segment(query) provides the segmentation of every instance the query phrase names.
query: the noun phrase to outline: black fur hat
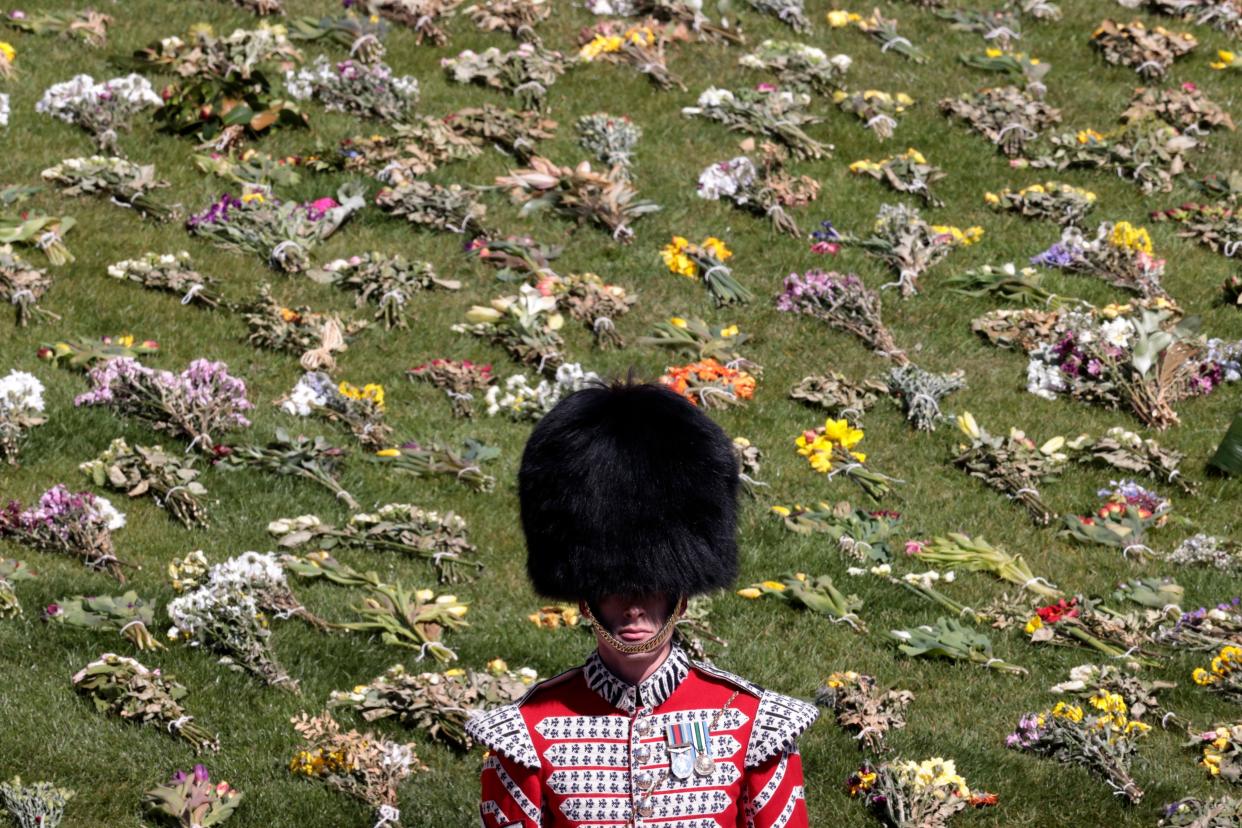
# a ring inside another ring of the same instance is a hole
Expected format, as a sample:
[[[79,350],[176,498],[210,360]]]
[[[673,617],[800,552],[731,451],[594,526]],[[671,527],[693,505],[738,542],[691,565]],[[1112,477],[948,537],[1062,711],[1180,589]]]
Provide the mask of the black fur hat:
[[[536,592],[555,600],[595,600],[609,594],[642,594],[660,592],[689,596],[731,586],[737,574],[736,507],[738,467],[729,437],[703,411],[664,386],[626,381],[586,388],[567,396],[536,424],[524,450],[518,477],[521,517],[528,550],[527,571]]]

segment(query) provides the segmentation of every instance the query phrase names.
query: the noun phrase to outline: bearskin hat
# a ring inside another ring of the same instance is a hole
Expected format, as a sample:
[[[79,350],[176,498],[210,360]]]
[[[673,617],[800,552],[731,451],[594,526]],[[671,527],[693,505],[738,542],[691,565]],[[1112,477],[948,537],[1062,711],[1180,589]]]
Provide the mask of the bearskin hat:
[[[608,594],[646,594],[660,592],[690,596],[731,586],[737,574],[736,526],[738,462],[727,434],[699,408],[664,386],[630,381],[588,387],[567,396],[536,424],[524,450],[518,476],[521,520],[528,550],[527,571],[536,592],[555,600],[596,600]]]

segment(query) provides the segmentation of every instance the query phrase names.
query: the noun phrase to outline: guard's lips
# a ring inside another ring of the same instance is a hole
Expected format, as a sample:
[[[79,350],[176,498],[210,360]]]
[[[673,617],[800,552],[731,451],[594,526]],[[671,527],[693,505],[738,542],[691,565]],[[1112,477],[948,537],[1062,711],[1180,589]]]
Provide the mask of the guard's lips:
[[[627,641],[640,641],[653,635],[655,631],[644,628],[632,627],[625,627],[618,630],[617,637]]]

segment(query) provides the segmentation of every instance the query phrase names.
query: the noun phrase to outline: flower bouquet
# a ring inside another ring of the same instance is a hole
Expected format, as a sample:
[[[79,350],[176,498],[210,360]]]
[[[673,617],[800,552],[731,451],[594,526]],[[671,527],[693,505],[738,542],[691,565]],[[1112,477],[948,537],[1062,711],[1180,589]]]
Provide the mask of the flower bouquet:
[[[959,61],[969,67],[985,71],[998,72],[1017,78],[1023,78],[1028,91],[1035,97],[1041,97],[1047,92],[1043,80],[1051,69],[1050,64],[1024,52],[1009,52],[1007,45],[1001,48],[987,48],[983,54],[973,53],[962,53],[958,55]]]
[[[416,771],[426,770],[415,753],[413,743],[399,743],[369,732],[361,734],[354,730],[344,732],[328,711],[313,718],[304,713],[290,720],[306,744],[289,762],[290,773],[321,781],[329,787],[361,800],[373,809],[378,820],[377,825],[400,828],[397,787]]]
[[[1026,161],[1018,160],[1015,165],[1062,170],[1073,168],[1115,170],[1119,177],[1134,182],[1146,194],[1156,191],[1171,192],[1174,177],[1181,175],[1187,165],[1186,152],[1201,145],[1200,141],[1154,117],[1148,117],[1103,134],[1090,129],[1050,137],[1051,149]]]
[[[473,579],[483,565],[467,557],[477,553],[477,548],[469,542],[465,518],[452,512],[441,513],[405,503],[386,503],[372,513],[354,514],[345,526],[339,528],[322,522],[315,515],[304,515],[297,518],[276,520],[268,524],[268,531],[283,549],[296,549],[310,544],[321,550],[332,550],[339,546],[376,552],[394,551],[432,562],[442,583],[456,583]]]
[[[634,148],[642,136],[642,128],[626,116],[616,117],[603,112],[598,112],[578,119],[575,125],[580,145],[609,167],[611,175],[629,180],[633,179],[632,165]]]
[[[868,17],[844,11],[830,11],[827,18],[831,28],[843,28],[851,26],[868,35],[880,45],[882,53],[892,51],[915,63],[926,63],[928,59],[926,53],[908,39],[897,34],[897,20],[883,17],[878,8]]]
[[[160,345],[154,340],[146,340],[138,341],[133,335],[111,336],[104,335],[97,340],[86,338],[78,338],[46,343],[39,348],[36,353],[39,359],[64,367],[75,368],[87,371],[91,368],[115,358],[126,358],[133,359],[139,356],[157,353]]]
[[[451,58],[441,58],[441,65],[452,82],[479,85],[503,91],[517,98],[524,109],[545,109],[548,89],[570,65],[564,55],[559,52],[546,50],[531,43],[523,43],[516,49],[505,53],[493,46],[480,53],[466,50]]]
[[[765,217],[771,221],[775,230],[798,238],[802,235],[795,221],[785,209],[804,206],[819,198],[820,183],[809,176],[796,176],[784,171],[784,157],[788,152],[774,144],[764,142],[760,168],[748,156],[738,156],[726,161],[713,164],[703,170],[698,179],[697,195],[706,200],[727,199],[740,208]],[[753,144],[748,138],[746,143]]]
[[[873,500],[878,501],[891,492],[891,484],[905,482],[873,470],[865,465],[866,454],[852,450],[865,436],[863,430],[851,426],[846,419],[835,420],[828,418],[823,426],[805,431],[794,440],[799,455],[806,457],[812,469],[818,473],[826,474],[830,480],[838,474],[842,474],[862,488],[865,494]]]
[[[948,116],[966,122],[972,129],[997,146],[1007,156],[1012,158],[1022,154],[1028,142],[1038,137],[1041,131],[1061,122],[1061,112],[1015,86],[1010,85],[962,95],[956,98],[944,98],[939,103],[941,111]]]
[[[902,114],[915,103],[914,99],[904,92],[890,93],[878,90],[870,89],[862,91],[850,92],[839,90],[833,93],[832,99],[841,111],[853,115],[863,123],[864,127],[871,130],[881,142],[891,137],[898,124],[896,116]]]
[[[0,618],[9,618],[22,614],[22,609],[14,587],[15,582],[32,579],[37,577],[24,562],[14,559],[0,557]]]
[[[535,142],[553,137],[557,126],[556,122],[535,111],[497,107],[491,104],[485,104],[480,107],[467,107],[445,116],[444,120],[452,125],[458,133],[469,138],[478,145],[491,145],[523,161],[529,160],[535,153]]]
[[[479,202],[479,194],[475,189],[455,184],[447,186],[416,180],[399,182],[396,186],[383,188],[376,196],[375,203],[382,210],[415,226],[461,234],[466,232],[487,234],[481,223],[487,207]]]
[[[328,699],[328,708],[350,707],[369,722],[391,718],[408,728],[420,729],[431,739],[469,751],[473,743],[466,731],[466,724],[471,717],[506,704],[512,704],[524,696],[537,679],[536,671],[527,667],[513,672],[502,659],[496,659],[489,663],[486,671],[455,668],[440,672],[411,673],[401,663],[392,667],[366,685],[358,685],[350,691],[334,691]]]
[[[497,269],[496,279],[505,282],[524,281],[536,285],[547,279],[555,280],[560,278],[552,268],[550,263],[561,255],[564,247],[540,243],[530,236],[507,236],[503,238],[489,238],[481,235],[465,245],[464,250],[467,254],[477,257],[480,261]]]
[[[864,602],[855,595],[846,596],[838,590],[828,575],[809,577],[802,572],[776,580],[769,580],[738,590],[737,595],[752,600],[764,596],[773,597],[793,606],[804,608],[827,617],[833,623],[845,623],[854,631],[861,634],[866,633],[866,626],[857,614]]]
[[[1125,221],[1114,223],[1105,221],[1098,226],[1095,239],[1087,240],[1079,227],[1065,227],[1061,240],[1044,252],[1031,258],[1032,264],[1061,268],[1071,272],[1086,273],[1133,292],[1146,299],[1161,297],[1167,299],[1168,295],[1161,284],[1165,263],[1164,259],[1155,258],[1151,239],[1146,228],[1136,227]]]
[[[1205,95],[1195,84],[1187,82],[1177,87],[1165,89],[1136,88],[1129,107],[1122,113],[1122,122],[1127,123],[1142,121],[1155,117],[1176,128],[1195,135],[1206,135],[1220,126],[1233,132],[1235,126],[1228,112]]]
[[[117,437],[96,459],[79,464],[79,469],[98,487],[104,487],[123,492],[133,499],[149,493],[158,504],[188,528],[207,527],[207,514],[202,500],[208,492],[197,479],[200,473],[193,465],[193,459],[166,452],[161,446],[135,446],[131,448],[123,438]]]
[[[706,359],[686,365],[667,367],[658,382],[684,397],[693,404],[707,409],[726,408],[735,405],[740,405],[753,398],[756,382],[755,377],[743,370],[726,366],[713,359]]]
[[[47,418],[41,415],[44,410],[44,385],[31,374],[14,369],[0,379],[0,460],[12,465],[18,465],[19,452],[30,430],[45,423]]]
[[[770,511],[781,518],[786,528],[799,534],[822,533],[832,540],[847,560],[863,563],[888,563],[893,556],[888,543],[894,540],[901,518],[900,514],[889,511],[867,511],[843,501],[833,504],[822,501],[810,507],[798,504],[791,508],[778,505],[771,506]]]
[[[227,782],[212,783],[205,765],[196,764],[191,774],[178,770],[166,785],[157,786],[143,794],[143,804],[152,814],[170,818],[181,828],[204,828],[221,824],[230,817],[241,801],[243,794],[230,786]]]
[[[229,0],[233,5],[261,16],[284,14],[283,0]]]
[[[808,33],[811,27],[805,13],[804,0],[748,0],[749,5],[756,11],[773,16],[790,26],[795,31],[801,33]]]
[[[70,158],[42,171],[41,177],[45,181],[58,185],[63,194],[69,196],[92,194],[107,196],[113,203],[136,210],[143,215],[158,221],[168,221],[174,217],[176,210],[149,196],[151,190],[168,187],[168,182],[155,179],[154,165],[139,165],[121,158],[95,155],[88,158]]]
[[[382,62],[371,64],[346,60],[335,64],[320,54],[311,67],[288,71],[285,76],[285,84],[290,97],[296,100],[318,100],[330,111],[336,111],[388,121],[406,121],[419,98],[419,85],[416,79],[409,75],[396,76],[390,67]]]
[[[564,321],[562,315],[556,310],[558,302],[555,296],[545,296],[527,283],[519,287],[519,294],[501,297],[493,300],[488,307],[474,305],[466,315],[468,322],[453,325],[452,330],[487,339],[505,348],[517,362],[535,366],[537,371],[555,370],[565,360],[561,350],[564,344],[558,332]]]
[[[828,94],[842,87],[844,76],[853,62],[847,54],[837,54],[830,58],[822,49],[794,41],[766,39],[752,52],[739,59],[737,64],[748,69],[773,72],[781,84],[795,91]]]
[[[487,390],[494,381],[491,364],[481,364],[466,360],[456,360],[437,358],[410,369],[406,373],[411,380],[422,380],[442,390],[449,399],[453,416],[469,418],[473,416],[474,392]]]
[[[1100,489],[1097,495],[1105,501],[1095,514],[1084,516],[1066,516],[1062,534],[1077,542],[1100,544],[1122,549],[1124,558],[1133,553],[1140,558],[1154,553],[1145,543],[1148,529],[1161,527],[1167,522],[1171,504],[1168,500],[1132,481],[1110,481],[1111,489]]]
[[[964,778],[957,773],[954,761],[935,757],[919,762],[910,760],[886,762],[875,768],[865,764],[847,780],[846,787],[851,796],[861,796],[868,809],[888,828],[945,828],[951,816],[969,807],[983,807],[997,804],[997,795],[981,791],[971,791]]]
[[[1219,653],[1213,657],[1208,668],[1196,667],[1192,673],[1192,679],[1195,684],[1236,703],[1242,700],[1242,647],[1234,645],[1222,646]]]
[[[647,75],[660,90],[678,89],[685,91],[686,87],[667,67],[665,51],[667,44],[676,39],[689,40],[689,33],[681,33],[680,39],[675,28],[667,29],[649,20],[649,24],[632,25],[620,20],[606,20],[580,31],[578,58],[583,63],[602,61],[628,64]]]
[[[131,357],[115,357],[90,368],[86,376],[92,388],[74,399],[75,406],[106,406],[121,416],[131,416],[144,421],[155,430],[191,440],[191,445],[209,452],[223,432],[249,427],[250,422],[242,413],[254,407],[246,397],[247,390],[244,381],[229,374],[227,364],[203,359],[194,360],[179,374],[149,369]]]
[[[201,213],[190,216],[185,224],[191,235],[208,239],[223,247],[259,255],[273,268],[288,273],[302,272],[309,267],[309,250],[337,231],[351,215],[366,206],[363,187],[356,183],[346,183],[338,189],[336,198],[326,197],[309,203],[285,202],[269,193],[257,190],[243,194],[241,198],[226,194]]]
[[[299,362],[305,371],[325,370],[330,371],[336,367],[333,354],[347,350],[347,341],[369,324],[365,320],[359,320],[343,323],[337,315],[314,312],[306,307],[288,308],[271,297],[270,286],[263,284],[255,301],[238,309],[249,330],[247,341],[256,347],[300,355]]]
[[[7,782],[0,782],[0,806],[6,810],[17,828],[59,828],[67,802],[76,794],[73,790],[58,787],[48,782],[41,782],[24,785],[18,775]]]
[[[810,95],[803,93],[776,90],[776,88],[733,91],[711,86],[699,95],[695,106],[682,108],[682,114],[688,116],[700,116],[723,123],[731,130],[766,136],[786,146],[795,159],[816,159],[830,155],[832,147],[813,139],[803,130],[804,126],[820,123],[821,119],[808,113]]]
[[[966,386],[962,370],[941,374],[931,373],[911,363],[889,369],[888,392],[905,409],[906,419],[919,431],[934,431],[941,420],[947,417],[940,409],[940,401],[949,394]]]
[[[638,338],[637,344],[663,348],[677,355],[695,360],[714,359],[735,368],[745,367],[752,375],[757,376],[762,373],[762,368],[744,357],[737,348],[751,339],[751,335],[740,331],[737,325],[714,326],[699,318],[686,318],[675,316],[655,324],[652,335]]]
[[[820,375],[811,375],[803,378],[791,388],[790,397],[813,407],[821,409],[831,416],[860,422],[865,412],[873,406],[881,396],[888,394],[888,386],[886,382],[871,378],[857,382],[835,371]]]
[[[103,570],[123,584],[125,580],[121,567],[125,564],[115,557],[111,532],[125,526],[125,517],[105,499],[88,492],[72,492],[63,484],[57,484],[42,494],[37,505],[24,510],[18,501],[12,499],[0,513],[0,536],[44,552],[66,554],[80,559],[88,568]]]
[[[90,134],[100,150],[114,155],[118,153],[118,132],[128,130],[133,116],[144,109],[163,106],[163,101],[146,79],[136,74],[96,82],[90,75],[80,74],[68,81],[55,84],[47,89],[36,105],[36,111],[70,124],[75,124]]]
[[[280,562],[273,553],[244,552],[219,564],[210,565],[200,549],[186,555],[182,560],[169,564],[168,573],[174,589],[180,593],[196,590],[209,592],[231,590],[242,593],[251,598],[260,611],[268,613],[281,620],[295,616],[321,631],[329,629],[332,625],[308,611],[292,591]]]
[[[1201,25],[1210,25],[1218,30],[1230,35],[1236,36],[1242,32],[1242,12],[1233,0],[1123,0],[1120,5],[1133,9],[1141,8],[1152,13],[1157,13],[1178,18]],[[1217,822],[1203,822],[1203,828],[1216,828]]]
[[[494,0],[490,2],[478,3],[462,9],[462,13],[470,18],[480,30],[488,32],[497,31],[506,32],[519,41],[538,44],[542,41],[535,29],[536,24],[548,18],[552,12],[551,4],[544,0]]]
[[[493,490],[496,482],[495,477],[482,472],[480,464],[492,460],[499,455],[500,450],[479,443],[467,437],[464,450],[459,451],[440,441],[432,441],[425,444],[410,440],[398,447],[382,449],[373,455],[374,460],[383,465],[391,465],[396,471],[418,478],[432,476],[444,476],[464,485],[477,492],[489,492]]]
[[[1056,603],[1037,608],[1034,615],[1030,616],[1024,628],[1031,642],[1038,644],[1046,643],[1074,646],[1086,646],[1114,660],[1121,661],[1128,669],[1162,666],[1160,662],[1146,656],[1142,647],[1146,638],[1139,623],[1132,617],[1106,609],[1092,601],[1075,597],[1067,601],[1063,598]]]
[[[36,267],[14,252],[10,244],[0,245],[0,303],[6,302],[15,308],[17,325],[24,328],[32,319],[43,318],[59,320],[59,316],[38,306],[41,300],[53,283],[46,270]]]
[[[1137,751],[1137,739],[1146,735],[1151,726],[1128,718],[1129,711],[1124,699],[1116,693],[1102,693],[1089,699],[1089,707],[1059,702],[1051,709],[1038,714],[1028,712],[1019,721],[1017,729],[1006,738],[1006,745],[1010,748],[1052,758],[1064,764],[1079,765],[1103,779],[1115,793],[1131,804],[1138,804],[1144,793],[1130,774],[1130,765]]]
[[[1129,710],[1131,719],[1139,720],[1149,713],[1159,718],[1162,728],[1172,724],[1180,726],[1180,717],[1176,714],[1166,710],[1158,699],[1157,694],[1176,687],[1174,683],[1163,681],[1149,681],[1141,679],[1119,666],[1084,664],[1071,669],[1068,681],[1059,683],[1048,689],[1053,693],[1073,695],[1085,701],[1093,697],[1102,697],[1114,694],[1122,696]]]
[[[187,714],[181,702],[187,692],[186,688],[175,681],[173,676],[149,669],[133,658],[106,653],[72,676],[72,683],[75,690],[91,699],[97,711],[142,725],[155,725],[188,742],[197,753],[202,751],[219,752],[219,740]]]
[[[358,136],[342,139],[335,154],[325,158],[314,157],[308,164],[317,171],[343,170],[364,172],[391,186],[397,186],[452,162],[476,157],[482,153],[479,143],[474,137],[460,132],[452,122],[439,117],[421,116],[412,121],[396,124],[393,136],[378,135]]]
[[[285,69],[303,61],[303,55],[290,41],[285,26],[261,23],[257,29],[235,29],[227,36],[216,35],[210,25],[202,24],[192,27],[185,39],[177,36],[166,37],[134,52],[132,60],[137,68],[176,74],[181,77],[252,79],[260,68],[272,65]]]
[[[196,136],[217,152],[225,153],[248,137],[257,137],[281,127],[307,127],[310,121],[294,101],[274,97],[268,80],[261,70],[253,69],[247,79],[234,72],[223,77],[200,75],[175,82],[163,90],[163,105],[155,114],[155,119],[161,130],[175,135]]]
[[[1161,78],[1167,73],[1176,59],[1189,52],[1197,46],[1198,40],[1188,32],[1173,32],[1159,26],[1149,29],[1140,21],[1136,20],[1126,23],[1118,23],[1110,19],[1104,19],[1091,34],[1091,44],[1101,51],[1109,64],[1129,66],[1144,78]]]
[[[358,502],[341,485],[337,479],[341,459],[347,452],[343,449],[331,446],[322,436],[316,436],[313,440],[301,435],[292,438],[284,428],[277,428],[273,439],[265,445],[252,444],[216,447],[218,458],[214,461],[227,471],[248,468],[262,469],[274,475],[302,477],[317,483],[331,491],[351,509],[360,509]]]
[[[537,627],[544,629],[556,629],[563,627],[587,626],[587,623],[576,606],[567,604],[557,604],[541,606],[536,612],[527,615],[528,620]]]
[[[539,291],[557,298],[559,308],[568,313],[571,318],[583,322],[593,335],[596,345],[602,350],[624,347],[625,341],[617,330],[614,320],[626,314],[637,301],[637,296],[628,294],[625,288],[619,285],[607,283],[595,273],[580,273],[566,277],[550,276],[544,278],[536,285]]]
[[[152,636],[149,628],[153,623],[154,605],[138,596],[132,589],[120,596],[76,596],[60,599],[44,608],[43,619],[71,626],[110,632],[117,632],[132,643],[139,651],[164,649],[164,645]]]
[[[1197,565],[1210,567],[1220,571],[1237,573],[1242,572],[1242,543],[1201,533],[1197,533],[1183,541],[1176,549],[1165,558],[1168,562],[1181,566],[1190,566]]]
[[[943,202],[934,196],[929,186],[946,176],[943,170],[928,163],[922,153],[911,147],[905,153],[884,158],[877,162],[865,159],[850,164],[849,172],[860,175],[867,175],[885,184],[897,192],[919,196],[927,206],[943,206]]]
[[[1157,822],[1157,828],[1232,828],[1242,821],[1242,799],[1227,795],[1207,800],[1188,798],[1175,801],[1164,806],[1161,819]]]
[[[90,9],[81,11],[41,12],[11,11],[5,15],[5,24],[16,30],[36,35],[53,35],[79,41],[84,45],[94,48],[101,48],[107,45],[107,29],[115,20],[107,15]]]
[[[231,306],[215,290],[216,280],[195,270],[190,254],[184,250],[174,254],[145,253],[142,258],[115,262],[107,267],[109,277],[140,284],[147,288],[168,292],[180,296],[183,304],[196,304],[212,309]]]
[[[907,690],[881,690],[873,676],[848,671],[832,673],[822,684],[816,694],[815,703],[832,711],[838,726],[853,734],[860,747],[873,753],[881,753],[887,749],[884,740],[889,730],[903,729],[906,725],[905,710],[915,695]]]
[[[1006,188],[998,193],[986,193],[984,197],[986,203],[994,209],[1018,214],[1031,219],[1052,221],[1062,225],[1079,225],[1093,207],[1098,196],[1093,192],[1056,181],[1049,181],[1041,184],[1035,184],[1016,190]]]
[[[660,209],[654,202],[636,199],[637,189],[627,180],[614,180],[607,175],[592,171],[589,162],[582,162],[575,167],[561,167],[540,156],[533,156],[529,161],[529,167],[511,170],[508,175],[496,177],[494,186],[507,191],[513,203],[522,205],[521,214],[526,215],[545,209],[552,209],[574,219],[579,223],[593,223],[610,232],[614,240],[624,243],[631,241],[634,234],[630,224],[642,216]]]
[[[884,204],[879,210],[870,237],[861,238],[850,235],[838,237],[843,246],[857,246],[885,262],[899,273],[898,280],[881,287],[899,287],[904,298],[918,293],[917,280],[928,269],[946,256],[954,247],[974,245],[983,235],[983,229],[976,226],[963,230],[949,225],[932,225],[923,220],[916,209],[904,204]]]
[[[908,629],[891,630],[890,634],[901,652],[910,657],[936,657],[959,661],[966,661],[1010,674],[1023,675],[1028,673],[1027,669],[1006,662],[993,656],[990,637],[962,624],[954,619],[939,617],[935,626],[924,625]]]
[[[61,266],[76,259],[64,243],[63,236],[76,224],[76,220],[69,216],[59,217],[34,212],[24,211],[20,213],[0,212],[0,251],[7,257],[11,252],[12,245],[24,245],[38,248],[53,266]]]
[[[1207,770],[1211,776],[1218,777],[1235,784],[1242,783],[1242,722],[1231,725],[1218,725],[1212,729],[1192,734],[1191,740],[1185,746],[1202,748],[1202,756],[1198,764]]]
[[[992,435],[979,426],[971,414],[967,412],[957,418],[958,427],[970,441],[970,445],[959,444],[959,454],[952,460],[952,464],[1010,499],[1019,501],[1038,525],[1049,525],[1055,515],[1042,499],[1036,487],[1042,482],[1054,478],[1070,460],[1068,454],[1061,451],[1065,444],[1064,438],[1054,438],[1039,447],[1021,431],[1013,428],[1006,436]]]
[[[1184,613],[1175,605],[1166,605],[1159,608],[1159,620],[1173,618],[1173,624],[1160,624],[1151,635],[1152,640],[1159,644],[1173,648],[1200,651],[1214,651],[1227,646],[1242,644],[1242,598],[1237,597],[1220,603],[1211,608],[1203,607]],[[1205,675],[1196,671],[1194,675],[1201,679]],[[1213,671],[1217,664],[1213,661]]]
[[[762,457],[762,451],[747,438],[739,436],[732,439],[733,453],[738,462],[739,472],[738,477],[742,489],[745,493],[753,498],[758,497],[758,489],[768,487],[768,484],[759,480],[760,464]]]
[[[880,294],[868,288],[857,275],[811,270],[801,275],[792,272],[783,282],[783,292],[777,297],[777,310],[784,312],[805,314],[822,320],[831,327],[853,334],[874,351],[902,366],[909,361],[904,352],[898,348],[891,332],[882,322]]]
[[[1204,205],[1193,203],[1184,204],[1177,208],[1154,212],[1151,217],[1156,221],[1170,221],[1178,225],[1178,236],[1185,238],[1191,238],[1215,252],[1230,258],[1242,252],[1242,215],[1236,209],[1222,202],[1214,205]],[[1232,292],[1229,286],[1233,279],[1226,282],[1225,292],[1227,301]]]
[[[285,413],[301,417],[315,415],[331,422],[338,422],[346,426],[364,448],[374,450],[387,444],[393,429],[384,423],[384,390],[382,385],[368,384],[360,388],[347,382],[334,383],[327,374],[320,372],[307,372],[298,382],[289,394],[276,401]]]
[[[669,271],[693,280],[702,282],[711,295],[717,307],[747,303],[753,299],[753,293],[733,277],[731,268],[723,263],[734,255],[720,238],[709,236],[700,244],[693,243],[681,236],[673,236],[671,243],[661,249],[660,255]]]
[[[494,416],[503,412],[506,417],[514,421],[537,421],[545,415],[564,397],[601,379],[596,373],[584,370],[578,362],[559,365],[552,380],[541,379],[536,387],[524,373],[508,377],[504,383],[489,387],[485,395],[487,416]]]
[[[461,0],[365,0],[361,8],[375,18],[382,18],[410,28],[414,30],[416,43],[420,46],[425,39],[437,46],[446,45],[449,36],[439,24],[441,20],[449,15],[460,4]]]
[[[907,545],[907,553],[924,563],[941,565],[973,572],[988,572],[998,579],[1017,585],[1021,588],[1049,598],[1059,598],[1064,594],[1043,577],[1034,576],[1022,555],[1012,555],[1000,548],[993,546],[981,537],[970,537],[961,533],[950,533],[927,542]]]

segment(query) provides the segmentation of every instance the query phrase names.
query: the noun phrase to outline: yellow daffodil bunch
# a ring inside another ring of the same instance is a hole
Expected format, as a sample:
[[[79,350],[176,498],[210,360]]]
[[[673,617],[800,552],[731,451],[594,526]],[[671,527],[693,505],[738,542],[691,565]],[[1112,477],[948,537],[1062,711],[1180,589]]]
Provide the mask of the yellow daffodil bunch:
[[[341,395],[352,400],[369,400],[375,403],[376,407],[383,411],[384,405],[384,389],[382,385],[369,383],[361,388],[342,380],[337,389]]]
[[[897,773],[917,790],[938,789],[946,794],[953,793],[964,799],[969,799],[971,794],[964,778],[957,773],[954,761],[935,756],[921,762],[907,761],[896,765]]]
[[[1108,237],[1108,243],[1112,246],[1121,250],[1140,252],[1152,255],[1153,247],[1149,233],[1145,228],[1132,226],[1128,221],[1121,221],[1114,225]]]
[[[1231,50],[1217,50],[1217,60],[1209,64],[1211,68],[1215,70],[1242,69],[1242,59]],[[0,44],[1,47],[8,44]]]
[[[983,228],[979,226],[972,226],[964,230],[955,226],[943,225],[931,225],[931,230],[937,234],[950,236],[953,246],[969,246],[981,240],[984,234]]]
[[[565,604],[543,606],[535,612],[528,615],[528,620],[540,628],[553,629],[563,626],[569,627],[577,625],[582,618],[576,606]]]
[[[859,14],[842,10],[832,10],[827,13],[826,17],[827,21],[831,28],[842,28],[852,25],[856,25],[862,22],[863,17]]]
[[[795,441],[799,455],[807,457],[813,469],[820,473],[827,473],[832,470],[834,452],[838,446],[860,463],[865,462],[866,453],[851,451],[865,437],[864,430],[852,427],[846,419],[835,420],[829,417],[822,428],[803,432]]]
[[[656,37],[653,31],[648,27],[633,27],[620,35],[610,35],[596,34],[592,40],[581,47],[579,54],[580,58],[588,62],[603,54],[610,54],[620,52],[626,44],[630,44],[640,47],[648,47],[655,43]]]
[[[661,249],[661,256],[665,264],[671,272],[694,279],[699,277],[700,265],[709,258],[721,263],[731,258],[733,254],[722,240],[715,237],[708,237],[699,245],[692,244],[685,237],[673,236],[672,242]]]

